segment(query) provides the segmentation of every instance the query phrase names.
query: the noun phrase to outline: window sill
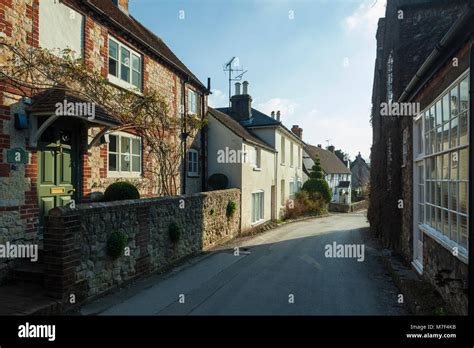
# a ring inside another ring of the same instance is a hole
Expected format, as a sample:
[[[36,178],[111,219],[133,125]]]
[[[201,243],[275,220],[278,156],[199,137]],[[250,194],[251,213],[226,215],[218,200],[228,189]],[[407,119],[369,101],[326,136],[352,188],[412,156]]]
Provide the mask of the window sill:
[[[452,256],[458,259],[467,265],[468,263],[468,252],[465,248],[451,240],[438,231],[429,226],[425,224],[421,224],[423,225],[419,225],[420,230],[425,234],[440,244],[450,252]],[[452,254],[453,247],[458,249],[458,255],[456,256]]]
[[[111,84],[115,86],[120,88],[125,89],[136,94],[140,96],[144,96],[143,95],[142,91],[135,86],[122,80],[121,79],[109,74],[107,78],[107,81]]]
[[[286,166],[285,163],[280,163],[281,166]]]
[[[108,171],[107,174],[107,178],[136,178],[138,179],[142,177],[142,173],[135,172],[129,173],[131,172],[120,172]]]
[[[254,166],[253,171],[258,171],[258,172],[262,171],[261,167],[255,167]]]
[[[194,174],[188,173],[187,177],[188,176],[190,178],[199,178],[200,177],[199,174]]]
[[[251,223],[252,228],[253,227],[261,224],[265,222],[265,220],[263,219],[259,219],[261,220],[257,220],[256,222]]]

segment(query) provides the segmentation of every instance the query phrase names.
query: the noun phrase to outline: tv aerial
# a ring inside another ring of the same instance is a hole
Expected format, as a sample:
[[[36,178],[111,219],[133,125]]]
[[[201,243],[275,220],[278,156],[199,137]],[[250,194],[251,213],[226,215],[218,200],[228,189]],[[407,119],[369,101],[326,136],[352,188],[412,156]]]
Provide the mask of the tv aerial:
[[[234,56],[229,62],[224,65],[224,72],[228,72],[229,94],[229,108],[231,105],[231,87],[232,81],[238,81],[242,80],[243,76],[247,71],[247,70],[244,71],[240,66],[239,62],[239,58],[238,58]]]

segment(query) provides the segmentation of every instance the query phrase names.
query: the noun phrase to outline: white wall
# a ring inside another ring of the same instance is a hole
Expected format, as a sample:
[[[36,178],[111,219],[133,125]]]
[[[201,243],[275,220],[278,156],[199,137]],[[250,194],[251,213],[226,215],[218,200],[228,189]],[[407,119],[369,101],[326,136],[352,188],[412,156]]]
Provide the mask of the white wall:
[[[208,177],[217,172],[224,174],[229,178],[229,187],[241,188],[241,230],[244,232],[261,223],[270,220],[272,216],[271,207],[271,186],[275,183],[274,172],[274,167],[275,155],[273,152],[260,148],[260,171],[251,164],[251,158],[254,145],[244,141],[210,115],[208,125]],[[218,163],[218,151],[227,148],[237,150],[248,151],[243,163]],[[252,224],[252,193],[261,190],[264,192],[264,218],[256,224]]]
[[[56,0],[41,0],[39,3],[39,43],[41,47],[51,50],[57,53],[61,50],[68,48],[76,52],[76,58],[82,57],[83,48],[84,26],[84,18],[81,14]]]

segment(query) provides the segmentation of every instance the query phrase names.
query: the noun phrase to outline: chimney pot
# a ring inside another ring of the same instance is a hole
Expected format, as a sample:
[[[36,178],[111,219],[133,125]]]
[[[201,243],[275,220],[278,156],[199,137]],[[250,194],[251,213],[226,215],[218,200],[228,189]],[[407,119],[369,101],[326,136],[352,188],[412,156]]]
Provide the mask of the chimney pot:
[[[113,1],[121,11],[128,15],[129,13],[129,0],[115,0]]]
[[[300,125],[293,125],[291,131],[297,136],[301,139],[302,139],[302,135],[303,129],[298,126]]]
[[[280,114],[281,116],[280,111],[277,111],[276,117],[277,115],[277,121],[280,121]]]
[[[238,82],[236,83],[235,84],[235,95],[240,95],[241,91],[240,89],[241,85],[242,84]]]
[[[320,144],[317,145],[318,148],[322,148],[322,145]]]
[[[243,90],[242,94],[244,95],[248,95],[248,87],[249,83],[248,81],[244,81],[243,84]]]
[[[271,114],[271,116],[274,120],[275,116],[275,111],[272,111]]]

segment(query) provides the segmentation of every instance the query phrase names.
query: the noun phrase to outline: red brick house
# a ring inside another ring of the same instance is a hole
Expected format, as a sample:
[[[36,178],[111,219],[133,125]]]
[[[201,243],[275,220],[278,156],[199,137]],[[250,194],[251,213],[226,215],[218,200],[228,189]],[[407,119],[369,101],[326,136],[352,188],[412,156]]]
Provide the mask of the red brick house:
[[[0,243],[36,243],[40,238],[44,217],[51,208],[69,203],[72,198],[77,203],[90,200],[92,192],[102,192],[111,183],[121,180],[133,181],[143,196],[157,195],[161,191],[146,168],[148,160],[145,150],[147,146],[132,130],[111,132],[120,122],[97,105],[93,119],[76,114],[72,117],[54,117],[58,103],[83,101],[66,91],[52,90],[26,98],[0,80]],[[168,100],[170,113],[183,117],[192,114],[199,118],[207,114],[207,97],[210,91],[176,56],[161,39],[142,25],[129,13],[128,0],[0,0],[0,36],[14,40],[26,46],[53,50],[69,48],[83,58],[88,69],[99,73],[119,89],[132,89],[140,93],[152,89],[157,90]],[[199,192],[204,190],[205,170],[205,129],[182,141],[182,154],[176,194]],[[24,149],[27,153],[26,165],[7,160],[11,149]],[[0,259],[0,282],[10,268]],[[2,50],[0,46],[0,65],[4,62]]]

